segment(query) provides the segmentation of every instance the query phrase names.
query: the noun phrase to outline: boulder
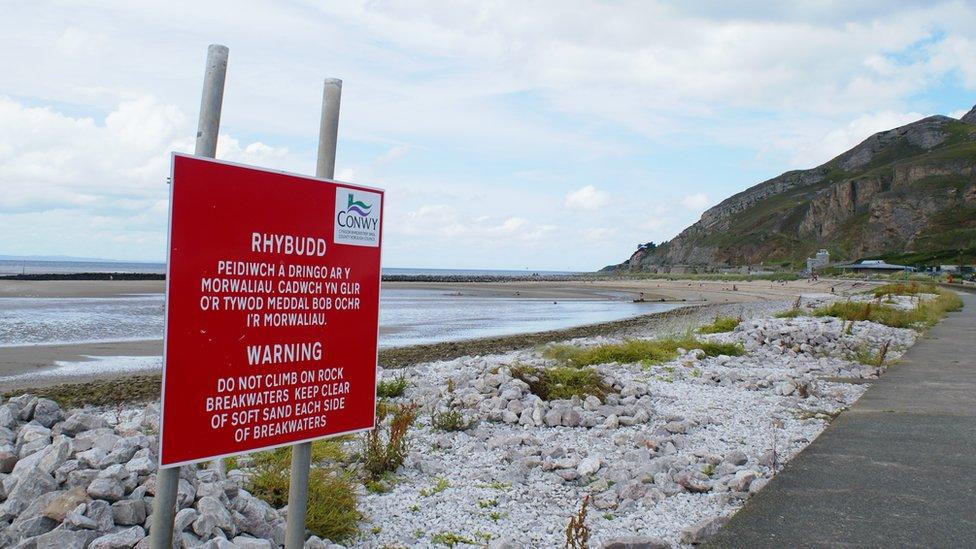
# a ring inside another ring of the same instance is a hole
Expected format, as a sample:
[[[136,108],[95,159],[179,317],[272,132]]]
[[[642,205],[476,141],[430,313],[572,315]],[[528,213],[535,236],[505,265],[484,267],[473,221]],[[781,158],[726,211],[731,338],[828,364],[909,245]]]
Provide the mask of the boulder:
[[[73,437],[84,431],[90,431],[96,429],[109,427],[107,421],[100,417],[84,412],[76,412],[68,417],[60,426],[60,433]]]
[[[590,456],[580,461],[579,465],[577,467],[577,471],[581,477],[596,473],[600,468],[603,460],[598,456]]]
[[[95,522],[97,530],[101,532],[107,532],[111,530],[115,527],[114,520],[110,504],[106,501],[102,500],[94,500],[89,503],[85,512],[85,516],[89,518]]]
[[[90,500],[84,490],[76,487],[69,490],[58,493],[57,497],[53,499],[46,505],[42,511],[43,515],[59,523],[63,522],[68,514],[77,508],[80,504],[85,504]]]
[[[38,469],[33,469],[24,473],[9,494],[6,500],[0,507],[0,520],[10,520],[19,514],[40,496],[56,489],[58,485],[52,476]]]
[[[11,473],[19,459],[19,456],[14,447],[10,444],[0,444],[0,473]]]
[[[110,476],[102,476],[100,473],[89,485],[87,489],[88,495],[96,499],[100,499],[112,502],[120,500],[125,496],[125,488],[122,482],[117,478]]]
[[[698,522],[693,525],[682,529],[680,535],[680,542],[684,544],[698,544],[702,543],[717,533],[719,529],[727,523],[728,517],[713,517]]]
[[[112,503],[112,516],[116,525],[123,526],[140,525],[144,523],[147,517],[147,511],[145,502],[141,499],[126,499]]]
[[[50,429],[56,423],[64,419],[64,414],[61,408],[55,401],[44,398],[39,398],[35,404],[33,415],[33,420]]]
[[[177,512],[174,521],[174,532],[181,532],[185,530],[198,518],[199,514],[196,509],[190,508],[185,508]]]
[[[232,541],[235,546],[241,549],[274,549],[274,546],[270,540],[257,538],[246,536],[236,536]]]
[[[740,466],[744,465],[748,462],[748,458],[744,452],[737,450],[735,450],[728,453],[725,457],[725,461],[730,464],[736,466]]]
[[[601,547],[604,549],[670,549],[671,545],[667,542],[658,538],[642,536],[630,536],[626,537],[615,538],[605,541]]]
[[[84,515],[85,510],[88,507],[84,505],[79,505],[76,509],[68,513],[65,518],[64,524],[74,530],[78,530],[82,529],[89,530],[98,530],[98,524],[92,519]]]
[[[37,537],[33,540],[36,548],[77,549],[85,549],[94,539],[98,537],[97,533],[90,530],[71,530],[61,526]]]
[[[91,542],[88,549],[128,549],[133,547],[146,537],[145,530],[140,526],[132,526],[132,527],[99,537]]]
[[[218,528],[228,535],[233,536],[236,532],[236,527],[233,518],[229,512],[217,498],[210,496],[204,496],[198,501],[196,507],[199,515],[192,525],[194,532],[204,538],[216,535],[214,528]]]

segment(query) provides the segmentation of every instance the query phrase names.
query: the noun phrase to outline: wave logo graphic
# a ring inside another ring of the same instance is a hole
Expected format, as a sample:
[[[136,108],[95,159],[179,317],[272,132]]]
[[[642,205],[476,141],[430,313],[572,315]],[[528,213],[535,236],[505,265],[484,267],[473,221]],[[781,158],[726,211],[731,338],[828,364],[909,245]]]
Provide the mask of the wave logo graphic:
[[[355,200],[354,195],[349,192],[348,197],[347,212],[352,212],[362,217],[367,217],[370,213],[372,205],[364,202]]]

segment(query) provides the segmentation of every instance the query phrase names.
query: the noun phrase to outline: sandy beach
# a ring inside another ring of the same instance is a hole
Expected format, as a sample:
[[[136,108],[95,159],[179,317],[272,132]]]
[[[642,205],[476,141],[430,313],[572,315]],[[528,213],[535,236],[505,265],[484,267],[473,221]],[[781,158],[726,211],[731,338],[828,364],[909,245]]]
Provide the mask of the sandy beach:
[[[632,308],[624,317],[636,317],[656,311],[651,306],[662,301],[690,305],[708,305],[790,300],[800,295],[843,294],[865,288],[865,282],[831,280],[778,282],[762,281],[738,282],[628,279],[610,280],[582,280],[495,282],[385,282],[384,290],[418,290],[438,295],[489,300],[511,300],[503,304],[491,301],[485,305],[506,306],[536,300],[552,300],[556,302],[620,302],[620,307]],[[139,357],[161,357],[162,341],[158,338],[143,338],[136,334],[126,334],[123,341],[110,341],[7,345],[0,347],[0,373],[7,390],[115,378],[126,373],[108,367],[104,372],[90,373],[99,368],[72,368],[70,365],[115,357],[137,363],[151,372],[156,370],[158,362],[147,362]],[[48,300],[113,298],[154,294],[158,296],[164,292],[165,281],[6,281],[0,281],[0,306],[4,298],[35,298],[44,302]],[[415,356],[419,359],[429,359],[452,345],[426,345],[414,350],[393,349],[389,356],[397,356],[396,363],[402,362],[400,356]],[[497,340],[527,343],[524,339],[511,335],[506,337],[486,338],[494,342],[487,345],[472,345],[473,351],[490,351],[498,348]],[[608,330],[621,328],[612,322],[581,322],[577,324],[594,326],[599,331],[605,323]],[[381,336],[407,330],[406,326],[388,325],[381,328]],[[641,292],[648,303],[646,312],[632,302]],[[568,326],[561,326],[554,338],[563,333]]]

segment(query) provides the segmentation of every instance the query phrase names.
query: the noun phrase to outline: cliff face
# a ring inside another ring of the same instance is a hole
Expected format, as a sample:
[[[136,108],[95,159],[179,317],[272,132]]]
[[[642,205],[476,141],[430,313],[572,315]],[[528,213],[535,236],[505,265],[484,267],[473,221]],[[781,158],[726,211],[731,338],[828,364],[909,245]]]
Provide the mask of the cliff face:
[[[802,264],[804,259],[821,247],[829,249],[834,259],[853,259],[880,256],[921,261],[976,256],[976,107],[960,120],[942,116],[932,116],[898,128],[874,134],[850,150],[820,166],[807,170],[790,171],[739,193],[704,212],[700,220],[654,250],[638,250],[626,262],[606,269],[664,270],[677,265],[703,269],[761,264]]]

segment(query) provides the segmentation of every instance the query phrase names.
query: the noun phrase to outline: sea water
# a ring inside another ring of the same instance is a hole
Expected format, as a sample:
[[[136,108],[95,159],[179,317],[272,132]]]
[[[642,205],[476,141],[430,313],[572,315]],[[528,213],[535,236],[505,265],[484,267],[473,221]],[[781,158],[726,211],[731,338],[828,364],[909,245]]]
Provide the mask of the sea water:
[[[381,290],[379,346],[388,347],[541,331],[611,321],[676,308],[677,304],[635,303],[624,300],[563,300],[467,296],[436,290],[398,288]],[[163,338],[163,294],[140,294],[90,298],[38,298],[30,297],[0,298],[0,346],[123,341]]]

